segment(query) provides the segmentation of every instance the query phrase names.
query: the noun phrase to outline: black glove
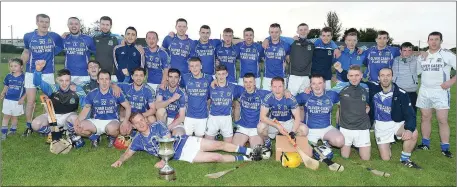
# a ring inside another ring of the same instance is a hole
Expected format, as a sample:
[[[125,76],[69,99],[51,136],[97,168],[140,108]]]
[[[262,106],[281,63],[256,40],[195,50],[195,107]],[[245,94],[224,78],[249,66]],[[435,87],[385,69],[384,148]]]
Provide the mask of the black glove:
[[[290,132],[289,135],[292,139],[295,139],[296,133],[294,132]]]

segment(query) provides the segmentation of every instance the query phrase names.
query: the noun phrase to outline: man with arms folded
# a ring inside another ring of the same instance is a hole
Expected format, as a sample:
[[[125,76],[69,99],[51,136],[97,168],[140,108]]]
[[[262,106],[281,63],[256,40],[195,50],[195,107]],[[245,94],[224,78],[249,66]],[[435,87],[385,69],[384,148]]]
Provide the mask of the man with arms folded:
[[[167,86],[163,89],[164,88],[158,88],[157,93],[156,100],[157,114],[156,112],[157,121],[161,121],[165,123],[170,131],[171,131],[173,136],[177,136],[184,135],[185,131],[183,123],[185,118],[186,110],[187,99],[184,88],[179,87],[179,83],[181,79],[181,73],[176,68],[172,68],[168,70]]]

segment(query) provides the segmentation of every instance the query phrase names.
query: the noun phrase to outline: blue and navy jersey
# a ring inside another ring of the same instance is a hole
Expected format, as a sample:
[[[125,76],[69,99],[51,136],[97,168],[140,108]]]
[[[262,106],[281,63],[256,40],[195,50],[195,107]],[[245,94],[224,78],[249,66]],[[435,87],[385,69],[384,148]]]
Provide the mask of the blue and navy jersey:
[[[131,110],[132,112],[143,113],[150,109],[149,105],[154,103],[155,101],[155,91],[146,84],[143,84],[139,91],[134,88],[134,83],[118,83],[117,85],[120,87],[126,98],[129,102],[131,106]]]
[[[165,69],[169,69],[170,67],[170,57],[164,49],[160,48],[157,49],[157,51],[151,51],[148,47],[144,47],[145,55],[145,63],[147,71],[147,82],[149,83],[156,84],[160,84],[162,80],[163,76],[163,70]]]
[[[5,99],[13,101],[19,101],[25,93],[24,82],[25,84],[25,76],[23,73],[20,75],[16,77],[12,74],[10,73],[9,75],[8,73],[4,79],[3,84],[8,87],[8,89],[5,96]]]
[[[334,59],[334,62],[338,61],[339,63],[340,61],[343,70],[349,70],[349,67],[352,65],[357,65],[362,66],[363,62],[364,61],[366,57],[366,53],[363,53],[359,55],[357,51],[359,49],[355,48],[352,52],[347,48],[345,48],[345,50],[341,52],[341,56],[338,58]],[[337,70],[336,72],[336,76],[339,81],[343,81],[343,79],[341,77],[341,72],[340,74]]]
[[[221,40],[214,39],[210,39],[207,44],[202,44],[199,40],[195,41],[195,48],[193,52],[192,50],[191,56],[195,57],[199,57],[202,63],[202,72],[206,74],[213,75],[215,74],[215,59],[216,49],[222,44]]]
[[[280,40],[278,44],[273,44],[270,40],[269,47],[264,51],[265,57],[265,72],[264,77],[270,78],[279,77],[285,77],[285,70],[284,65],[286,58],[287,54],[288,56],[290,52],[290,44],[288,44],[284,41]]]
[[[24,48],[29,50],[29,60],[26,67],[26,72],[32,73],[35,69],[35,62],[38,60],[45,60],[46,64],[42,72],[46,74],[54,73],[55,69],[55,56],[60,53],[63,49],[63,41],[60,35],[56,33],[52,32],[48,32],[45,36],[39,36],[37,30],[24,34]]]
[[[239,100],[241,109],[240,110],[240,120],[235,123],[239,125],[246,128],[256,128],[260,120],[260,112],[262,100],[264,99],[266,95],[270,93],[270,91],[255,89],[253,93],[248,93],[245,89],[243,92],[240,96]]]
[[[171,118],[175,118],[178,113],[179,115],[179,110],[186,107],[187,99],[187,97],[184,90],[183,89],[179,87],[173,92],[172,93],[168,87],[165,90],[161,88],[159,88],[157,92],[157,96],[162,96],[162,100],[165,101],[173,97],[174,93],[177,93],[181,95],[181,97],[177,100],[173,102],[166,106],[167,116],[167,117]]]
[[[216,54],[216,58],[219,60],[220,64],[226,66],[228,72],[227,81],[230,82],[234,83],[238,82],[236,79],[236,61],[239,55],[239,52],[237,47],[232,45],[233,46],[227,47],[226,47],[222,45],[217,49]]]
[[[393,94],[393,90],[392,90],[387,93],[382,92],[384,91],[379,92],[373,96],[373,102],[375,106],[374,111],[374,120],[387,122],[389,121],[393,121],[391,117],[391,111]]]
[[[77,112],[79,106],[84,107],[86,94],[82,87],[78,86],[76,88],[76,92],[69,89],[63,91],[59,84],[50,84],[42,80],[42,72],[34,72],[33,83],[38,89],[42,90],[43,93],[51,99],[54,109],[56,114],[66,114],[72,112]]]
[[[270,93],[265,96],[265,97],[261,105],[269,109],[269,118],[272,119],[276,118],[279,121],[287,121],[291,119],[292,119],[292,109],[296,109],[298,105],[296,100],[295,97],[287,98],[284,95],[280,100],[276,99],[274,93]]]
[[[381,50],[378,50],[377,46],[374,46],[363,52],[365,56],[364,63],[366,67],[367,67],[364,76],[370,81],[377,82],[378,80],[378,76],[379,70],[386,67],[391,68],[392,68],[393,62],[395,58],[395,57],[400,56],[400,50],[398,47],[394,47],[388,46]]]
[[[336,46],[331,44],[333,43],[324,44],[322,40],[316,40],[315,44],[314,42],[315,48],[313,54],[311,72],[314,74],[319,74],[323,76],[325,80],[331,80],[332,74],[331,68],[333,63],[333,59],[335,47]]]
[[[130,145],[129,149],[133,151],[145,151],[150,154],[154,156],[159,156],[159,139],[169,135],[169,131],[164,123],[160,121],[156,121],[150,125],[149,134],[147,137],[143,136],[141,133],[137,133],[133,139]],[[181,157],[182,149],[187,140],[188,136],[183,134],[182,136],[172,137],[176,139],[173,146],[175,153],[173,159],[177,160]]]
[[[245,42],[241,42],[236,45],[237,50],[239,51],[240,67],[240,73],[239,77],[243,77],[247,73],[252,73],[254,74],[256,78],[260,77],[259,66],[260,59],[264,57],[264,50],[260,44],[256,43],[252,43],[252,44],[248,46]]]
[[[82,34],[76,35],[68,34],[65,39],[63,39],[64,44],[65,55],[66,53],[65,60],[65,68],[70,70],[72,76],[88,76],[88,62],[90,58],[91,53],[95,54],[96,50],[95,44],[93,38],[87,35]]]
[[[210,87],[210,97],[211,101],[210,110],[210,114],[213,116],[227,116],[232,114],[232,104],[233,100],[239,98],[240,94],[243,92],[244,88],[241,86],[226,82],[228,83],[223,87],[216,86],[215,88]]]
[[[306,113],[305,114],[306,117],[304,123],[311,129],[318,129],[325,128],[331,125],[331,122],[333,105],[339,102],[339,93],[332,91],[327,91],[321,96],[316,96],[312,91],[310,94],[302,93],[296,96],[297,102],[300,105],[304,105]]]
[[[105,120],[119,120],[119,105],[124,102],[126,101],[125,97],[123,93],[121,93],[120,97],[115,97],[111,88],[109,90],[106,94],[101,93],[100,89],[98,88],[89,92],[85,100],[86,104],[90,104],[92,108],[92,112],[94,117],[94,119]]]
[[[199,119],[207,118],[208,116],[207,102],[209,95],[210,85],[213,79],[211,75],[208,75],[203,73],[201,78],[195,78],[191,73],[183,74],[182,81],[183,85],[185,85],[186,94],[187,96],[186,117],[189,117]]]
[[[120,82],[124,81],[126,77],[122,71],[122,69],[127,69],[129,73],[129,75],[132,75],[134,69],[140,67],[144,67],[144,60],[143,56],[138,50],[135,46],[135,44],[130,44],[132,45],[127,45],[123,46],[119,45],[114,48],[114,56],[115,56],[114,60],[117,71],[116,74],[118,81]],[[133,82],[132,78],[129,83]]]
[[[192,50],[193,52],[195,48],[195,44],[192,39],[187,38],[183,40],[176,36],[172,37],[168,36],[166,36],[162,44],[162,47],[167,51],[170,56],[171,60],[170,61],[171,68],[175,68],[179,70],[182,74],[188,73],[189,72],[188,65],[188,60],[191,56]]]

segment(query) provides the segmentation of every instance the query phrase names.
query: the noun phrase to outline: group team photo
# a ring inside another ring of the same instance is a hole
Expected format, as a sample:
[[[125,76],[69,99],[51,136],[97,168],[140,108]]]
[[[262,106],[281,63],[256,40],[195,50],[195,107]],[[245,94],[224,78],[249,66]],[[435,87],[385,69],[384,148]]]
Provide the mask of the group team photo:
[[[335,31],[331,26],[320,27],[318,35],[309,37],[311,26],[304,20],[295,25],[296,34],[292,36],[283,35],[284,26],[279,23],[266,24],[262,32],[249,27],[242,29],[242,38],[235,38],[234,30],[228,26],[221,31],[212,30],[210,23],[199,26],[199,38],[189,38],[187,19],[177,17],[168,34],[161,36],[153,28],[140,37],[134,25],[125,28],[121,36],[110,31],[116,21],[108,15],[98,18],[99,31],[91,35],[82,32],[82,21],[77,15],[69,16],[66,23],[56,23],[45,11],[28,18],[36,20],[36,27],[23,35],[23,49],[20,54],[8,55],[7,64],[1,64],[3,84],[1,91],[2,111],[1,143],[2,147],[2,180],[11,185],[276,185],[422,185],[420,175],[430,175],[429,185],[455,184],[455,84],[456,52],[441,46],[448,36],[430,26],[422,38],[426,40],[427,49],[416,49],[412,40],[393,45],[388,30],[377,30],[373,45],[359,45],[362,33],[357,28],[347,28],[341,32],[341,42],[334,39]],[[50,31],[51,25],[66,24],[69,30],[59,33]],[[333,183],[308,183],[315,179],[335,178]],[[254,34],[267,31],[269,36],[257,42]],[[33,180],[21,174],[21,167],[28,167]],[[63,54],[64,65],[56,63],[59,54]],[[446,175],[440,177],[440,172],[453,172],[453,179]],[[449,166],[449,169],[434,165],[435,161]],[[145,45],[137,42],[144,36]],[[400,178],[408,178],[417,182],[405,181]],[[263,182],[255,182],[259,176]],[[302,181],[289,182],[296,178]],[[338,178],[347,178],[338,183]]]

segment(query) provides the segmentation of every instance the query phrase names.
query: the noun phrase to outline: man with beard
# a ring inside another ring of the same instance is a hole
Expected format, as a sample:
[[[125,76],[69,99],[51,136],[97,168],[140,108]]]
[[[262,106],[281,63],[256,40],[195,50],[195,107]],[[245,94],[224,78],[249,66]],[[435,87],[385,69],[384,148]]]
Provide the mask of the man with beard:
[[[81,33],[81,27],[80,20],[75,17],[70,17],[68,20],[68,27],[70,32],[63,40],[64,44],[65,58],[65,69],[68,69],[72,73],[71,81],[78,85],[79,85],[83,82],[90,80],[87,69],[88,69],[88,63],[90,59],[90,55],[91,53],[95,54],[95,45],[93,39],[89,36]]]

